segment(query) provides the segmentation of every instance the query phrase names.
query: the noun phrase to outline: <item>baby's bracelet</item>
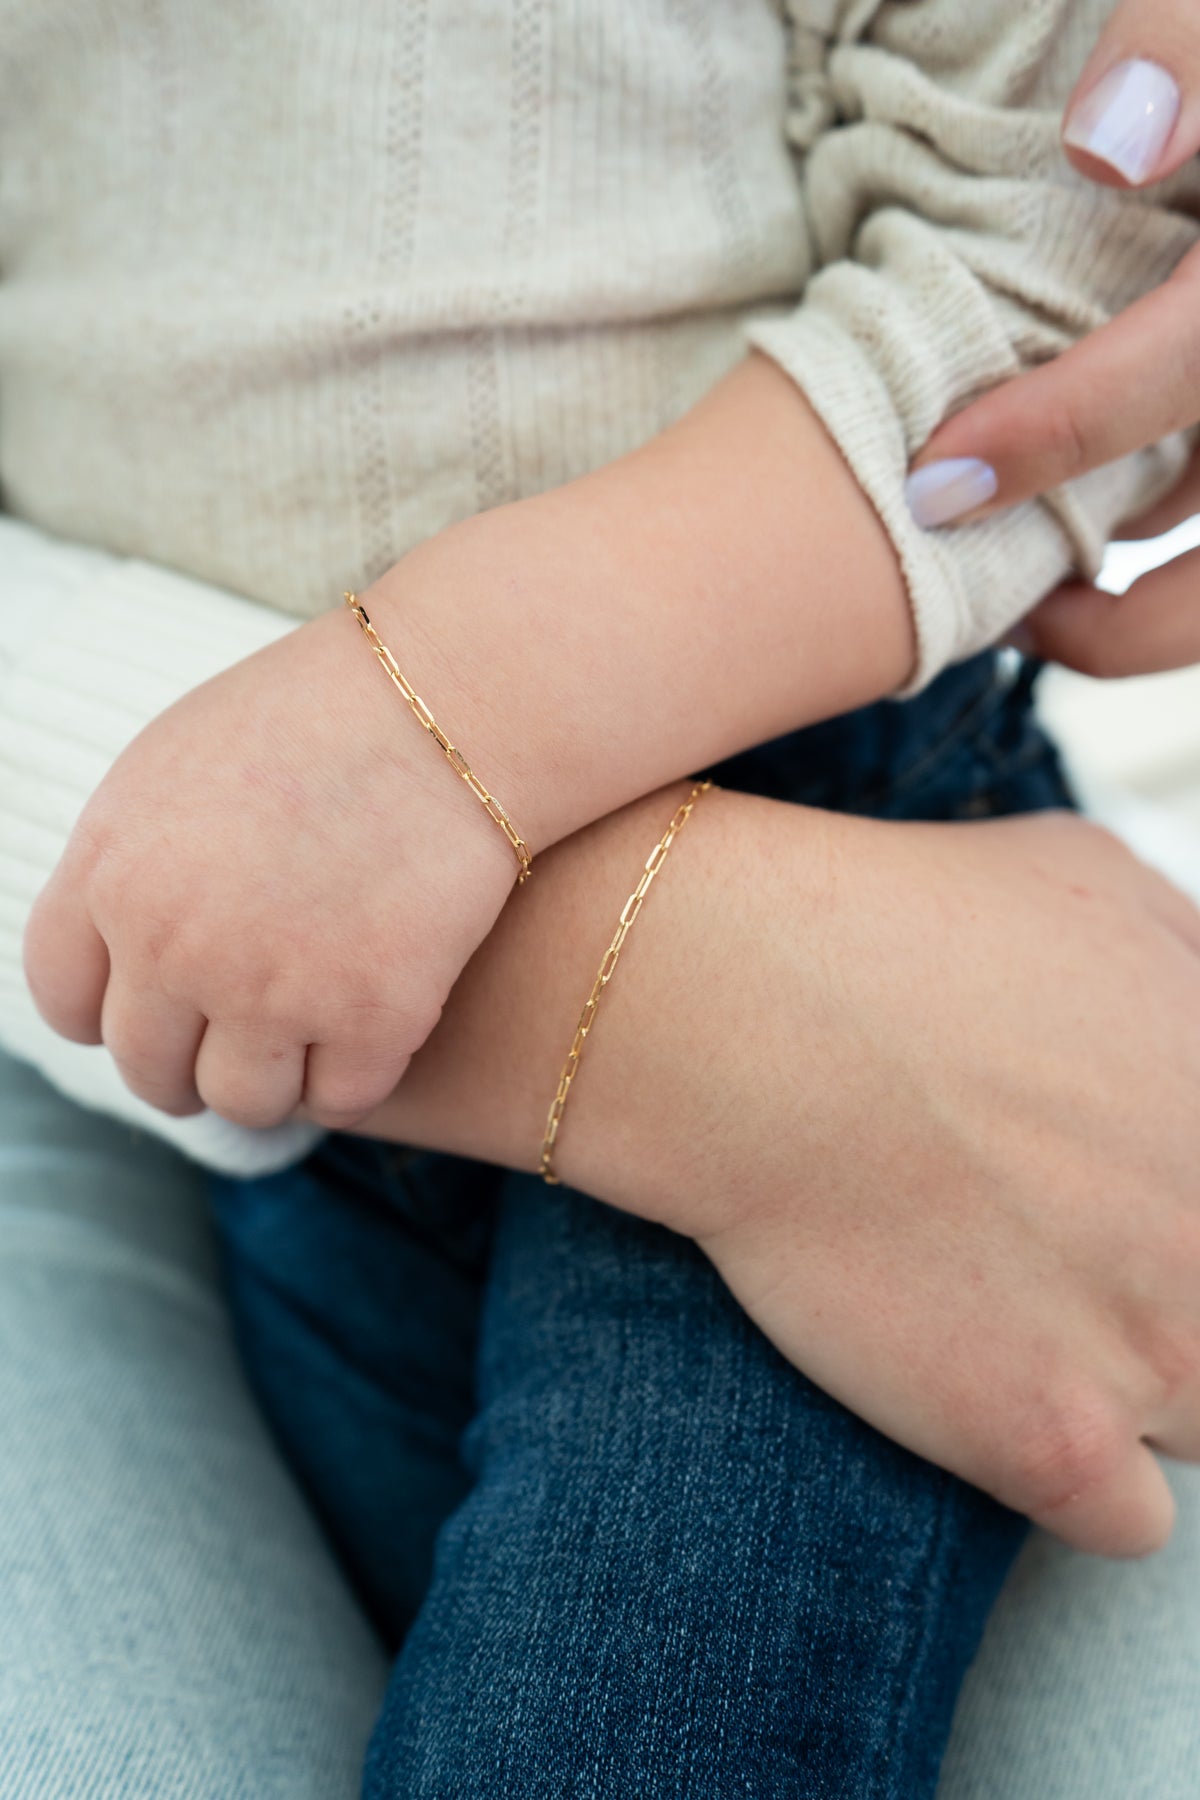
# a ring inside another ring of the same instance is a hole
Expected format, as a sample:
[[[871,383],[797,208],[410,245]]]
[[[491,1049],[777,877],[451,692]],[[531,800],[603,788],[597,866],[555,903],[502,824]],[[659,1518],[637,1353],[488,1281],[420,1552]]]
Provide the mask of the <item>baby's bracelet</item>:
[[[612,976],[628,933],[639,912],[650,885],[664,861],[672,843],[690,816],[700,796],[714,786],[710,779],[693,786],[688,798],[678,809],[645,864],[641,879],[623,908],[615,935],[603,959],[578,1023],[573,1041],[562,1070],[554,1099],[550,1107],[541,1150],[540,1172],[546,1184],[557,1185],[560,1180],[553,1167],[554,1150],[571,1086],[577,1072],[585,1041],[594,1021],[601,994]]]
[[[451,766],[467,785],[505,835],[521,866],[517,885],[522,884],[531,872],[532,857],[527,845],[513,825],[506,811],[473,772],[462,753],[446,736],[437,724],[428,707],[403,675],[389,649],[382,643],[354,592],[344,591],[344,598],[369,641],[374,653],[420,723],[438,744]]]

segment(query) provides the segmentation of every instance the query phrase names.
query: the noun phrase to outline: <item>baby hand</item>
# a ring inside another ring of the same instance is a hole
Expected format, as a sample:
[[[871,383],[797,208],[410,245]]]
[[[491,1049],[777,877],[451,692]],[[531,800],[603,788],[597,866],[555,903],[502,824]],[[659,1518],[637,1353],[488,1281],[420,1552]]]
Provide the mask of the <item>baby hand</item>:
[[[435,1022],[460,969],[494,923],[519,870],[506,839],[389,683],[347,607],[339,606],[195,688],[139,733],[91,796],[28,922],[24,946],[26,978],[41,1016],[69,1040],[107,1044],[129,1089],[168,1114],[212,1109],[234,1123],[263,1129],[285,1120],[303,1100],[307,1115],[333,1130],[360,1120],[391,1091]],[[436,668],[436,652],[372,594],[364,603],[405,674]],[[448,716],[438,722],[467,740],[472,720]],[[501,784],[491,759],[479,772]],[[460,692],[451,709],[470,705]]]

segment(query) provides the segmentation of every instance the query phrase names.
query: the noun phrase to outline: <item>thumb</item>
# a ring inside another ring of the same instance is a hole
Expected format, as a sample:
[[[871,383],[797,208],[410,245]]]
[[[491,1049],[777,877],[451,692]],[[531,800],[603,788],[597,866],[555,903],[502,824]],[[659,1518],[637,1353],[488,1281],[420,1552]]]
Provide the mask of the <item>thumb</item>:
[[[1194,0],[1121,0],[1101,35],[1065,110],[1063,141],[1069,159],[1080,172],[1106,185],[1139,187],[1171,174],[1200,148],[1200,33]]]
[[[1200,662],[1200,551],[1183,555],[1140,578],[1121,596],[1081,584],[1066,584],[1049,596],[1017,628],[1010,640],[1024,651],[1098,678],[1114,678],[1165,671]]]
[[[1176,1514],[1175,1501],[1159,1461],[1143,1443],[1138,1443],[1118,1468],[1104,1482],[1083,1485],[1079,1491],[1048,1506],[1029,1510],[1034,1521],[1078,1550],[1118,1558],[1141,1557],[1163,1547],[1171,1536]]]

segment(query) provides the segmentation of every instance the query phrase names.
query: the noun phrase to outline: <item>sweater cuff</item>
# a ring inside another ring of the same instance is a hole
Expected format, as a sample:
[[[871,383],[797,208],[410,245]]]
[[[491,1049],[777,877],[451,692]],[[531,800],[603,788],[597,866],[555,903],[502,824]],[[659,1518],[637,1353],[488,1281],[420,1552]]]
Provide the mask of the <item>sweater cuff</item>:
[[[934,532],[917,526],[904,495],[910,455],[951,408],[947,397],[964,386],[962,371],[948,366],[952,331],[939,332],[937,320],[911,318],[901,367],[846,327],[841,300],[842,268],[835,266],[816,278],[802,307],[786,316],[752,318],[744,331],[749,344],[772,358],[797,383],[837,444],[892,540],[903,573],[914,617],[918,659],[900,697],[917,694],[946,667],[998,642],[1032,606],[1073,571],[1091,580],[1098,573],[1110,528],[1132,510],[1147,506],[1172,486],[1187,459],[1186,440],[1176,437],[1075,480],[1070,486],[970,525]],[[985,384],[1019,373],[1019,363],[995,325]],[[845,279],[856,299],[861,272],[845,264]],[[895,292],[889,298],[894,329],[898,310]]]
[[[298,1161],[326,1133],[302,1120],[259,1132],[235,1125],[209,1110],[187,1118],[172,1118],[130,1093],[105,1046],[78,1045],[61,1038],[38,1015],[22,970],[22,937],[33,902],[59,860],[82,808],[121,751],[146,724],[199,684],[296,627],[298,620],[160,567],[53,540],[20,520],[0,521],[0,884],[0,1043],[80,1104],[125,1119],[213,1169],[246,1176],[270,1172]]]

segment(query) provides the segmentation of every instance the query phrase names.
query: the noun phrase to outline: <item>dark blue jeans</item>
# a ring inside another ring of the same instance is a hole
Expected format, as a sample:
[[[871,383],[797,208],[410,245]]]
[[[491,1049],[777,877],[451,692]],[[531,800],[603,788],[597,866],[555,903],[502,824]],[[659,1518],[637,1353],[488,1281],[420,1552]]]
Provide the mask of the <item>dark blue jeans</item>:
[[[690,1242],[573,1193],[493,1168],[334,1134],[300,1165],[267,1179],[213,1181],[240,1339],[257,1391],[369,1611],[398,1660],[364,1773],[368,1800],[601,1800],[779,1800],[800,1795],[915,1800],[933,1794],[958,1687],[1025,1526],[1014,1513],[879,1435],[786,1364],[742,1314]],[[885,704],[762,747],[715,770],[720,783],[822,806],[902,818],[970,818],[1070,803],[1055,753],[1030,716],[1033,670],[986,656],[948,673],[916,701]]]

